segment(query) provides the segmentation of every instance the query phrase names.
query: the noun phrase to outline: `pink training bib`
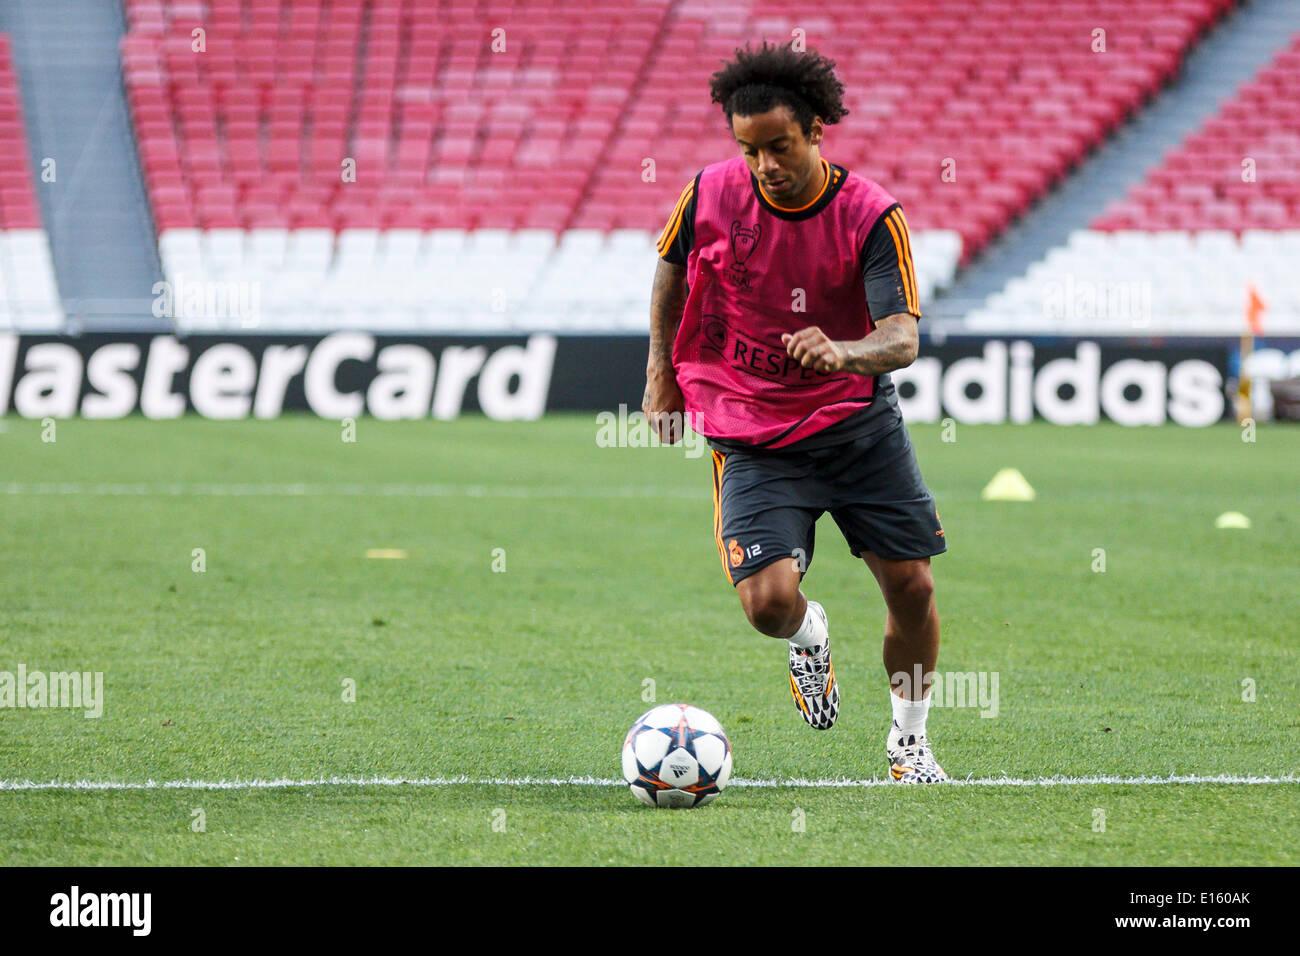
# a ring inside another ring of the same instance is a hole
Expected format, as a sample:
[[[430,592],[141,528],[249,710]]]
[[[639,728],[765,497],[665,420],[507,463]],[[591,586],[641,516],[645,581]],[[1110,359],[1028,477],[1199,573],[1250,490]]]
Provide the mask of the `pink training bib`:
[[[687,261],[688,298],[672,352],[676,376],[695,429],[706,436],[777,448],[799,441],[843,419],[872,400],[875,378],[842,372],[822,374],[804,368],[787,354],[780,335],[816,325],[834,341],[861,339],[874,327],[867,309],[860,253],[877,218],[896,201],[880,185],[852,173],[842,174],[827,164],[827,189],[839,189],[826,206],[807,218],[792,220],[774,213],[756,197],[749,167],[742,156],[708,166],[700,176],[696,206],[694,244]]]

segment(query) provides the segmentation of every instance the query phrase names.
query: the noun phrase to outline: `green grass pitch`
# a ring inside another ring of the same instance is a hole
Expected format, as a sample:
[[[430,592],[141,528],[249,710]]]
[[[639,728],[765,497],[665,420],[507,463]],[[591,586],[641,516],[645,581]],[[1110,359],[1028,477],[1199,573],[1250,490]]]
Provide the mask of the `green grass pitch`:
[[[0,671],[103,671],[105,712],[0,708],[0,788],[19,781],[169,782],[338,777],[618,777],[620,746],[652,679],[658,702],[689,701],[716,714],[733,740],[736,776],[748,780],[883,779],[888,704],[879,647],[884,607],[869,575],[825,517],[805,590],[828,607],[843,698],[839,725],[823,734],[805,728],[787,694],[785,647],[748,629],[713,546],[710,460],[673,449],[598,448],[594,416],[558,416],[536,423],[358,421],[355,442],[342,441],[340,423],[299,416],[264,422],[62,420],[51,443],[38,421],[0,420]],[[955,778],[1295,776],[1300,748],[1300,599],[1297,595],[1300,430],[1263,426],[1252,444],[1230,425],[1202,430],[961,426],[947,443],[936,425],[911,428],[924,473],[937,498],[951,551],[934,562],[944,639],[938,670],[998,672],[1000,709],[934,708],[929,725],[938,758]],[[1300,783],[1230,784],[796,788],[734,786],[709,808],[672,812],[642,808],[623,787],[573,785],[325,786],[256,790],[0,790],[0,864],[765,864],[1300,864]],[[979,490],[1001,466],[1019,467],[1039,494],[1035,503],[982,502]],[[1215,516],[1233,509],[1252,518],[1252,530],[1216,530]],[[405,559],[365,558],[370,548],[403,549]]]

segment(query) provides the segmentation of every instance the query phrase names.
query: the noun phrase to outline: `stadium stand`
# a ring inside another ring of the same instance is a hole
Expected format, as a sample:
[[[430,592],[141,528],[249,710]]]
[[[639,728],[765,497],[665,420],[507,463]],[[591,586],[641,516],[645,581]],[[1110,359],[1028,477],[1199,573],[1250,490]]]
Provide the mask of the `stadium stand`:
[[[61,328],[64,320],[56,283],[48,238],[43,227],[33,186],[34,182],[16,76],[12,63],[9,36],[0,33],[0,147],[8,159],[10,173],[0,185],[0,328],[24,331],[52,331]]]
[[[1092,224],[1097,229],[1201,230],[1216,229],[1235,231],[1285,229],[1300,224],[1300,34],[1272,63],[1238,91],[1221,109],[1177,149],[1168,154],[1147,179]]]
[[[443,2],[434,14],[402,0],[129,0],[122,61],[167,276],[259,283],[263,327],[304,328],[343,323],[427,329],[644,328],[652,259],[647,250],[685,179],[728,152],[721,116],[707,96],[707,77],[736,45],[759,35],[785,42],[799,31],[840,62],[849,91],[850,119],[828,135],[827,157],[886,184],[909,210],[923,302],[950,282],[959,262],[981,249],[1175,74],[1187,50],[1235,0],[1173,0],[1135,7],[1124,0],[972,0],[958,17],[933,5],[861,7],[850,0],[830,0],[811,18],[785,0],[707,4],[641,0],[615,21],[589,1],[553,5]],[[494,21],[509,24],[498,36],[484,31]],[[355,182],[342,174],[355,161]]]
[[[687,175],[716,158],[723,129],[717,110],[701,93],[720,60],[748,37],[765,36],[784,42],[802,29],[842,67],[850,118],[828,134],[827,154],[836,161],[887,185],[907,208],[914,228],[954,229],[962,235],[965,256],[975,252],[1155,92],[1176,71],[1188,46],[1231,4],[1214,0],[1135,5],[1105,0],[1012,3],[1001,0],[964,2],[959,17],[941,5],[897,4],[868,6],[840,0],[819,5],[815,17],[793,0],[764,0],[754,3],[683,5],[652,55],[643,91],[630,105],[624,128],[634,132],[615,143],[578,218],[578,225],[604,227],[629,200],[625,165],[653,152],[665,129],[671,141],[696,145],[676,170]],[[1107,29],[1105,54],[1092,51],[1092,32]],[[953,176],[942,176],[947,161]]]
[[[1143,181],[1096,219],[1089,230],[1078,230],[966,319],[971,331],[1040,330],[1231,336],[1242,332],[1250,286],[1267,306],[1269,334],[1300,334],[1300,139],[1300,37],[1298,33],[1284,50],[1148,174]]]

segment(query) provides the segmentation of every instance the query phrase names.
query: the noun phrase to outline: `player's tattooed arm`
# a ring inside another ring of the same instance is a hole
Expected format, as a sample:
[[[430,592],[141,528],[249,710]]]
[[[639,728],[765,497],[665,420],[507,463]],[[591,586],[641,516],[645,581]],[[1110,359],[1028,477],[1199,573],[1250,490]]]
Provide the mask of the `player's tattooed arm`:
[[[861,340],[842,342],[833,341],[817,327],[810,327],[792,334],[788,333],[781,335],[788,353],[805,367],[826,373],[844,371],[865,376],[879,375],[909,366],[917,357],[919,346],[919,332],[916,319],[908,313],[897,313],[880,319],[871,333]]]
[[[919,347],[919,330],[916,318],[909,313],[897,313],[878,320],[874,330],[862,340],[844,343],[845,351],[844,369],[855,374],[870,376],[891,372],[911,365],[918,355]]]
[[[653,283],[651,299],[650,343],[648,371],[660,372],[672,369],[672,348],[676,333],[682,319],[687,295],[686,269],[661,258],[658,263]]]
[[[686,269],[660,258],[652,287],[649,352],[642,410],[662,441],[673,443],[683,437],[682,418],[685,406],[672,363],[672,348],[683,315],[687,294]]]

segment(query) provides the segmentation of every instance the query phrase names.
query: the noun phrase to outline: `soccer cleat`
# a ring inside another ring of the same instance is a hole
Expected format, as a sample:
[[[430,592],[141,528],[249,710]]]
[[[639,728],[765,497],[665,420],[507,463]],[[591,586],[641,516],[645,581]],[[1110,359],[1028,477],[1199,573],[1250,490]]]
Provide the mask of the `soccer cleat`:
[[[789,656],[789,680],[792,697],[804,720],[815,729],[830,729],[837,719],[839,706],[839,694],[832,663],[828,640],[814,652],[791,645]],[[821,618],[825,626],[827,617],[823,608],[816,602],[808,601],[809,605]]]
[[[950,780],[930,751],[926,736],[902,735],[898,723],[893,722],[887,742],[887,751],[891,779],[898,783],[909,784],[941,783]]]

